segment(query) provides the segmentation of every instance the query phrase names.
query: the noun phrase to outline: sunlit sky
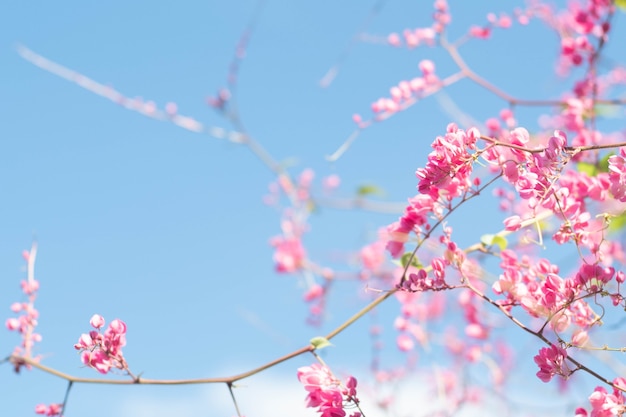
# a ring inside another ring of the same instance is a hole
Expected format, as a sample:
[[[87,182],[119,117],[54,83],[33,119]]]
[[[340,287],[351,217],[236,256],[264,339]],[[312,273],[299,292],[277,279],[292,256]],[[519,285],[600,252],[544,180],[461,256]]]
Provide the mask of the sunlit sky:
[[[40,312],[39,331],[45,339],[37,346],[45,364],[71,374],[97,377],[95,371],[83,368],[73,346],[95,312],[128,323],[128,344],[124,351],[132,370],[149,378],[193,378],[230,375],[242,372],[304,346],[311,337],[329,332],[364,305],[369,298],[362,282],[337,282],[329,299],[328,314],[321,328],[306,326],[307,306],[302,301],[304,279],[275,273],[269,239],[280,232],[280,211],[262,203],[274,174],[246,147],[195,133],[127,110],[28,63],[15,51],[18,44],[130,96],[155,101],[159,107],[175,101],[180,112],[213,127],[232,127],[205,103],[225,82],[235,47],[255,8],[256,1],[120,2],[98,3],[70,0],[63,2],[4,2],[0,7],[0,115],[0,187],[4,199],[0,207],[0,306],[8,317],[10,304],[21,299],[19,282],[25,275],[21,253],[35,239],[40,247],[35,275],[42,285],[36,305]],[[354,131],[353,114],[369,115],[369,105],[401,80],[419,76],[418,61],[431,58],[442,76],[452,74],[451,60],[438,48],[395,49],[376,41],[393,32],[430,24],[431,2],[387,1],[366,27],[367,39],[345,49],[370,15],[374,1],[350,0],[341,2],[322,0],[314,2],[268,1],[260,14],[239,74],[236,96],[240,115],[249,133],[294,175],[310,166],[316,173],[315,191],[321,190],[321,178],[336,173],[342,180],[337,197],[353,197],[358,186],[372,183],[384,191],[383,201],[402,202],[416,193],[415,169],[424,163],[430,142],[460,113],[482,123],[506,104],[466,80],[398,115],[363,132],[341,159],[331,164],[326,160]],[[529,30],[496,31],[493,41],[472,41],[461,52],[475,70],[512,94],[527,98],[558,97],[567,85],[552,72],[558,44],[555,35],[536,21]],[[73,388],[66,416],[235,416],[225,387],[119,387],[79,385]],[[375,238],[377,229],[394,221],[398,215],[336,210],[322,206],[312,217],[305,243],[312,259],[354,273],[350,260],[355,250]],[[298,358],[241,383],[243,413],[249,416],[304,415],[304,394],[295,377],[296,367],[311,364],[312,357]],[[66,386],[63,380],[34,370],[16,377],[5,363],[0,369],[2,415],[30,416],[38,403],[62,402]],[[374,320],[367,317],[334,340],[323,357],[340,372],[367,379],[371,353],[369,327]],[[502,219],[487,197],[458,215],[455,228],[460,244],[474,243],[482,233],[498,231]],[[454,22],[450,38],[462,35],[472,23],[484,23],[486,13],[504,5],[494,1],[450,1]],[[386,357],[389,363],[403,363],[393,348],[395,303],[391,301],[376,314],[375,322],[388,328]],[[529,355],[523,358],[530,367],[516,376],[523,389],[543,389]],[[531,130],[537,128],[538,109],[520,109],[518,121]],[[3,358],[19,342],[17,334],[1,331],[0,346]],[[321,88],[318,81],[338,62],[339,72],[329,87]],[[532,344],[518,331],[520,346]],[[456,106],[441,105],[450,97]],[[617,54],[612,44],[606,55]]]

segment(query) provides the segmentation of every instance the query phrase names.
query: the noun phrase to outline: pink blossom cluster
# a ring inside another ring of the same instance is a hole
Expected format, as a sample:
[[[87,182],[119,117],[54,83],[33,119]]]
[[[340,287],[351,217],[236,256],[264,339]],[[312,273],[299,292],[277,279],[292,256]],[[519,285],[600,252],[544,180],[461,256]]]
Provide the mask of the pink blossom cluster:
[[[302,242],[302,237],[308,230],[307,220],[310,213],[313,208],[311,194],[311,188],[315,175],[312,169],[304,169],[295,183],[287,174],[280,174],[277,181],[270,184],[269,189],[270,193],[264,197],[264,202],[269,205],[277,206],[284,195],[288,201],[288,206],[283,209],[283,217],[281,223],[282,234],[270,239],[270,244],[275,248],[274,259],[277,272],[292,273],[300,270],[306,265],[306,252]],[[331,193],[340,185],[340,178],[336,175],[331,175],[323,179],[323,193]]]
[[[299,236],[291,236],[293,237],[282,235],[284,236],[276,236],[271,239],[270,244],[275,248],[274,259],[277,272],[290,273],[300,270],[304,265],[306,257],[306,253]],[[291,227],[288,221],[284,221],[283,231]]]
[[[431,146],[434,150],[429,154],[426,167],[417,169],[416,176],[419,180],[418,187],[419,194],[410,200],[402,217],[396,222],[387,227],[387,248],[393,257],[401,256],[404,246],[413,232],[420,239],[431,227],[429,222],[431,218],[441,220],[444,211],[445,203],[455,198],[472,192],[472,186],[479,184],[478,180],[471,180],[474,156],[470,151],[476,149],[476,141],[480,136],[479,131],[473,128],[467,131],[460,129],[454,124],[449,124],[446,135],[437,137]],[[416,282],[419,286],[423,285]]]
[[[385,261],[386,232],[384,229],[378,234],[380,235],[378,240],[363,247],[359,253],[360,260],[363,266],[365,276],[362,278],[367,278],[371,274],[377,274],[383,266]]]
[[[622,202],[626,202],[626,148],[621,148],[619,154],[611,156],[608,160],[609,166],[609,172],[610,190],[614,198]]]
[[[264,197],[265,204],[277,206],[281,201],[282,197],[286,197],[288,205],[282,209],[281,234],[271,238],[269,242],[274,249],[273,257],[276,271],[282,273],[293,273],[316,267],[308,261],[306,250],[302,241],[304,235],[308,230],[308,217],[314,208],[312,200],[312,186],[315,175],[312,169],[304,169],[295,183],[286,173],[279,175],[278,180],[269,185],[269,194]],[[323,179],[323,192],[327,194],[332,192],[341,184],[338,175],[331,175]],[[322,268],[318,268],[320,273],[327,277],[333,274]]]
[[[127,327],[125,323],[118,319],[113,320],[103,334],[100,331],[105,324],[104,318],[98,314],[94,314],[90,321],[91,326],[96,329],[81,335],[78,342],[74,346],[75,349],[81,351],[81,359],[84,364],[91,367],[103,374],[108,373],[113,367],[122,370],[128,370],[127,364],[122,352],[122,348],[126,343],[126,333]]]
[[[534,357],[534,361],[538,365],[540,369],[537,373],[537,376],[544,382],[549,382],[555,374],[567,378],[572,372],[567,366],[566,362],[567,354],[566,350],[553,344],[549,347],[540,348],[539,354]]]
[[[33,330],[37,324],[38,315],[39,315],[32,302],[15,302],[10,307],[13,312],[20,315],[16,317],[7,318],[5,324],[8,330],[16,331],[22,335],[23,339],[22,344],[22,348],[30,350],[33,343],[41,341],[41,335],[33,332]],[[39,282],[35,280],[31,282],[24,280],[21,283],[23,293],[33,300],[36,298],[36,293],[39,287]],[[15,353],[18,354],[23,351],[20,350]]]
[[[435,258],[431,264],[432,271],[430,274],[424,269],[420,269],[415,273],[409,273],[408,277],[399,287],[403,290],[411,292],[436,291],[447,289],[451,287],[445,282],[445,273],[446,261],[441,258]]]
[[[326,296],[328,293],[330,285],[333,281],[326,275],[324,285],[316,283],[311,284],[307,291],[303,294],[303,300],[309,304],[309,311],[310,315],[307,319],[307,323],[313,326],[318,326],[322,324],[323,315],[326,304]]]
[[[395,329],[399,332],[396,342],[397,346],[400,350],[405,352],[413,349],[417,340],[422,346],[428,343],[428,334],[425,324],[441,317],[445,311],[445,298],[442,293],[431,293],[399,291],[395,295],[401,307],[400,315],[395,319],[394,324]]]
[[[515,128],[511,133],[507,142],[516,147],[493,146],[483,153],[484,158],[501,166],[505,180],[514,185],[520,197],[525,200],[529,200],[530,207],[545,206],[549,209],[554,208],[555,202],[554,191],[552,184],[558,175],[563,164],[566,160],[563,150],[567,140],[565,133],[557,130],[549,140],[546,148],[540,152],[529,152],[517,148],[527,148],[531,137],[525,128]]]
[[[359,401],[356,392],[357,380],[351,376],[347,378],[345,384],[342,384],[332,373],[328,368],[316,363],[309,366],[298,368],[297,374],[299,381],[303,384],[305,389],[308,393],[306,400],[306,407],[316,408],[321,417],[342,417],[346,416],[346,408],[358,406]],[[354,411],[349,417],[361,417],[360,411]]]
[[[607,190],[610,183],[608,174],[602,173],[592,177],[585,173],[569,170],[563,173],[563,168],[571,159],[570,154],[564,150],[567,139],[563,131],[555,131],[544,149],[539,152],[532,152],[501,146],[493,146],[483,153],[484,158],[496,162],[502,167],[502,172],[506,181],[514,185],[518,195],[527,202],[527,209],[535,214],[544,210],[552,211],[564,221],[553,237],[560,245],[571,240],[585,245],[597,252],[598,248],[591,234],[591,216],[587,210],[587,199],[602,201],[608,197]],[[530,140],[527,130],[518,127],[511,132],[507,142],[517,147],[526,147]],[[509,218],[507,226],[511,231],[520,225]]]
[[[551,328],[563,335],[569,330],[573,346],[584,346],[588,339],[587,330],[598,323],[598,317],[585,300],[587,295],[602,292],[610,282],[624,283],[624,274],[610,266],[613,258],[625,259],[620,245],[606,239],[603,232],[606,227],[600,219],[594,219],[589,212],[590,201],[601,204],[609,200],[609,192],[618,199],[626,192],[625,150],[609,158],[609,172],[590,173],[564,169],[575,155],[567,145],[567,138],[564,132],[556,130],[544,147],[532,150],[530,134],[521,127],[506,132],[495,118],[487,126],[498,140],[482,150],[477,150],[476,143],[480,135],[476,129],[464,131],[451,124],[446,135],[436,139],[425,167],[417,170],[419,195],[411,200],[402,217],[387,229],[387,248],[394,257],[400,257],[412,233],[416,235],[419,244],[430,235],[431,219],[441,219],[447,200],[467,195],[478,182],[471,178],[473,164],[478,154],[501,171],[505,180],[514,186],[516,193],[526,205],[514,208],[517,214],[505,220],[506,230],[519,230],[523,224],[521,215],[528,219],[546,211],[554,213],[563,222],[552,237],[559,245],[573,240],[581,250],[586,248],[592,256],[581,263],[578,271],[570,278],[560,277],[558,268],[547,261],[533,262],[525,256],[520,263],[512,250],[501,251],[503,273],[493,287],[494,293],[507,296],[499,302],[506,311],[520,305],[531,316],[544,318]],[[401,289],[411,292],[452,288],[445,281],[445,270],[449,265],[462,268],[464,255],[453,262],[454,256],[433,259],[430,266],[431,272],[421,268],[413,272],[409,271],[400,284]],[[547,383],[554,375],[569,376],[572,372],[566,365],[567,352],[563,348],[552,346],[540,351],[535,360],[540,369],[538,377]],[[489,334],[475,303],[467,297],[461,301],[468,322],[466,335],[485,340]],[[401,351],[411,351],[414,347],[414,340],[421,340],[427,336],[402,316],[395,323],[401,333],[396,341]],[[569,114],[562,116],[566,126],[571,130],[584,133],[585,119],[584,101],[570,99]],[[509,129],[516,124],[511,111],[505,111],[499,116]],[[504,207],[513,210],[514,194],[501,190],[500,194],[510,202]],[[619,292],[609,294],[615,305],[625,302]],[[453,243],[443,238],[442,243]]]
[[[487,39],[490,37],[492,28],[494,27],[498,28],[507,29],[511,27],[513,23],[513,21],[510,16],[505,13],[501,13],[498,17],[495,13],[489,13],[487,16],[488,24],[484,26],[479,26],[475,25],[471,27],[469,31],[469,35],[475,38],[483,39]]]
[[[444,280],[436,280],[428,276],[428,272],[424,269],[419,269],[418,273],[410,273],[407,279],[403,281],[400,288],[407,291],[413,292],[433,290],[444,289],[447,287]]]
[[[520,306],[533,317],[549,318],[551,327],[560,332],[564,332],[573,324],[585,331],[596,323],[596,316],[587,303],[579,297],[587,291],[596,292],[600,289],[588,287],[591,279],[600,279],[606,282],[613,278],[615,270],[591,266],[583,264],[575,277],[564,279],[558,275],[559,271],[558,267],[544,258],[534,262],[527,256],[523,256],[520,261],[514,251],[508,249],[501,252],[501,263],[502,273],[492,287],[494,293],[505,295],[506,299],[499,300],[500,305],[509,310],[514,306]]]
[[[518,165],[525,163],[527,158],[530,158],[524,150],[530,144],[530,136],[528,132],[525,128],[518,127],[511,130],[505,129],[500,129],[497,136],[500,146],[494,145],[488,146],[481,154],[482,158],[491,163],[493,167],[492,171],[502,171],[506,180],[508,176],[514,176]],[[495,128],[499,127],[499,124],[496,125],[494,121],[491,121],[490,131],[493,132]]]
[[[626,414],[626,402],[624,396],[624,390],[626,390],[626,379],[620,377],[613,380],[614,388],[610,394],[604,387],[596,387],[594,391],[589,397],[591,408],[590,412],[581,407],[576,409],[575,413],[575,417],[608,417],[621,416]]]
[[[429,46],[433,46],[436,39],[437,34],[442,33],[446,26],[450,23],[451,19],[448,6],[446,0],[436,0],[434,3],[433,23],[430,27],[411,29],[407,29],[403,31],[402,35],[407,48],[414,48],[423,43]],[[396,33],[392,33],[387,37],[387,41],[390,45],[398,47],[402,46],[402,41],[400,35]]]
[[[611,0],[589,0],[584,2],[574,2],[557,17],[553,24],[561,36],[561,55],[559,65],[559,70],[562,74],[566,74],[572,66],[578,66],[590,60],[595,53],[597,47],[593,45],[594,41],[605,41],[610,28],[609,17],[614,11],[615,6]]]
[[[423,325],[418,322],[410,315],[411,311],[406,311],[402,315],[397,317],[394,322],[394,326],[399,333],[397,337],[396,342],[398,349],[403,352],[407,352],[413,350],[415,346],[415,341],[418,341],[421,345],[425,345],[428,340],[427,332]]]
[[[38,318],[39,314],[34,305],[39,287],[39,283],[34,277],[34,264],[36,253],[36,245],[33,245],[31,251],[23,251],[22,256],[28,265],[28,275],[27,279],[21,281],[21,288],[23,293],[26,297],[27,301],[13,303],[10,307],[13,313],[18,314],[18,317],[10,317],[5,321],[5,325],[8,330],[20,333],[22,340],[21,344],[14,349],[12,362],[16,373],[20,371],[22,366],[30,367],[25,362],[18,359],[18,357],[23,356],[33,359],[38,360],[38,357],[33,358],[32,354],[34,343],[42,341],[42,336],[34,331],[38,323]]]
[[[429,218],[434,214],[441,213],[444,209],[429,195],[419,195],[409,200],[409,204],[405,209],[403,216],[397,221],[387,227],[387,249],[394,258],[398,257],[403,253],[405,244],[409,239],[411,232],[420,237],[430,229]]]
[[[476,293],[469,290],[466,290],[461,292],[458,298],[459,300],[459,304],[463,309],[465,319],[467,323],[465,327],[465,335],[473,339],[486,340],[489,336],[489,328],[485,322],[484,313],[481,309],[481,300]]]
[[[555,131],[544,150],[540,152],[530,152],[498,146],[488,148],[483,154],[486,160],[496,161],[501,166],[505,180],[514,185],[518,195],[526,202],[526,206],[517,208],[520,214],[531,218],[543,211],[553,211],[562,222],[552,236],[555,242],[562,244],[572,241],[583,248],[587,248],[593,257],[587,261],[593,263],[615,257],[626,258],[624,252],[619,242],[607,242],[603,234],[604,226],[601,220],[593,217],[589,211],[589,201],[607,205],[610,199],[609,190],[618,201],[621,192],[626,189],[626,176],[623,161],[624,152],[609,158],[609,172],[599,172],[594,175],[582,171],[564,170],[566,164],[572,160],[572,155],[565,148],[567,138],[563,132]],[[520,147],[526,147],[531,139],[525,129],[518,128],[511,131],[505,142]],[[522,218],[516,214],[504,220],[507,230],[518,230],[521,226]],[[608,212],[614,212],[619,209],[607,207]]]
[[[282,210],[281,229],[281,234],[272,237],[269,242],[274,249],[273,259],[275,264],[275,270],[280,273],[289,273],[308,272],[311,279],[316,274],[325,281],[321,286],[313,279],[307,280],[307,290],[303,297],[306,302],[310,303],[309,311],[311,315],[308,319],[309,324],[318,324],[325,305],[325,296],[327,287],[332,280],[334,273],[331,269],[319,266],[309,261],[303,242],[304,235],[309,230],[308,221],[310,213],[314,209],[312,195],[312,186],[315,175],[312,169],[304,169],[295,182],[286,174],[279,175],[277,181],[269,185],[270,194],[264,197],[265,204],[278,206],[284,196],[288,203]],[[331,175],[322,180],[323,194],[331,194],[340,184],[340,178],[336,175]]]
[[[419,64],[419,68],[422,74],[422,77],[416,77],[410,80],[404,80],[398,83],[398,85],[391,87],[389,91],[389,97],[381,97],[371,105],[372,111],[377,115],[375,120],[381,120],[407,108],[417,100],[422,98],[432,93],[441,88],[441,82],[439,78],[435,73],[435,66],[433,62],[429,60],[422,60]],[[353,120],[362,127],[366,126],[359,115],[354,115]]]
[[[419,194],[410,200],[402,217],[387,228],[387,248],[393,257],[397,257],[401,255],[404,249],[404,244],[408,241],[411,234],[415,234],[419,240],[431,229],[430,219],[441,220],[446,206],[453,199],[473,192],[472,187],[480,183],[478,179],[471,178],[475,156],[472,151],[476,150],[476,143],[481,134],[474,127],[466,131],[452,123],[447,126],[447,134],[437,137],[431,146],[434,150],[428,155],[426,167],[416,169],[416,176],[419,180],[418,187]],[[440,242],[448,246],[452,258],[462,255],[448,237],[442,237],[445,241]],[[413,283],[419,287],[430,285],[420,277],[416,276]],[[436,272],[443,273],[442,269],[434,268]],[[446,259],[449,265],[452,259]]]
[[[515,128],[517,123],[513,111],[507,108],[501,110],[498,118],[490,118],[485,121],[485,125],[488,130],[487,132],[490,137],[497,137],[508,136],[510,130]],[[504,122],[504,126],[502,125]]]
[[[51,417],[57,416],[61,416],[63,405],[58,403],[54,403],[49,405],[40,404],[35,407],[35,413]]]
[[[314,175],[313,170],[307,169],[300,174],[298,181],[295,185],[287,175],[281,175],[276,183],[270,184],[270,195],[265,199],[268,204],[278,204],[282,192],[288,199],[291,205],[283,210],[283,218],[281,222],[282,234],[271,238],[269,244],[275,248],[274,257],[276,271],[284,273],[294,273],[305,267],[306,259],[306,252],[302,242],[302,237],[307,230],[307,221],[310,208],[310,190]]]
[[[595,81],[588,80],[592,83],[577,84],[574,91],[578,96],[574,98],[567,98],[563,107],[555,121],[561,129],[565,129],[572,132],[572,138],[571,142],[572,146],[589,146],[601,144],[606,140],[600,132],[589,127],[587,121],[590,115],[596,112],[594,101],[583,95],[594,94]],[[593,162],[594,155],[584,152],[573,156],[573,160],[578,162],[581,161]]]
[[[458,128],[456,124],[452,123],[447,126],[447,133],[443,136],[438,136],[431,145],[433,151],[428,155],[426,167],[417,169],[416,176],[419,180],[418,189],[421,194],[428,194],[435,200],[442,196],[449,200],[462,195],[471,188],[472,182],[470,178],[473,168],[474,157],[472,151],[476,150],[476,143],[481,134],[474,127],[466,131]]]

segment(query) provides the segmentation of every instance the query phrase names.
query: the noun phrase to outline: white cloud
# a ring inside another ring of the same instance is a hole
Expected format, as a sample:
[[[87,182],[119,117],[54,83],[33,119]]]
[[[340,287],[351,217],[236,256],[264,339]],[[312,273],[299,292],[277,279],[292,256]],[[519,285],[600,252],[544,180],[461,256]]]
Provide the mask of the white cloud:
[[[139,416],[162,417],[195,417],[199,416],[230,417],[237,415],[233,402],[227,388],[224,384],[200,386],[189,389],[182,387],[158,387],[160,391],[167,390],[167,394],[161,395],[144,393],[133,395],[132,390],[127,390],[116,414],[117,417],[135,417]],[[268,377],[260,375],[239,382],[233,390],[241,412],[247,417],[269,417],[292,416],[313,417],[318,414],[312,409],[305,409],[304,404],[306,393],[294,376],[286,377]]]
[[[487,398],[480,403],[467,405],[457,410],[450,409],[449,399],[437,397],[430,389],[426,378],[415,377],[405,381],[394,389],[387,392],[395,397],[393,404],[387,412],[377,407],[373,398],[378,395],[371,387],[360,386],[359,395],[366,417],[388,416],[413,417],[432,415],[445,410],[453,411],[452,415],[460,417],[482,417],[508,415],[513,416],[551,416],[568,415],[562,401],[558,404],[539,401],[535,406],[531,406],[533,396],[522,389],[516,393],[521,396],[515,400],[495,397]],[[222,417],[233,417],[237,415],[227,387],[223,384],[212,385],[185,387],[156,387],[148,393],[132,394],[133,389],[125,390],[124,399],[120,398],[120,409],[114,414],[118,417],[135,417],[139,416],[160,417],[197,417],[201,416]],[[305,391],[294,375],[265,375],[261,374],[239,382],[234,391],[241,413],[247,417],[316,417],[320,415],[313,409],[304,408]]]

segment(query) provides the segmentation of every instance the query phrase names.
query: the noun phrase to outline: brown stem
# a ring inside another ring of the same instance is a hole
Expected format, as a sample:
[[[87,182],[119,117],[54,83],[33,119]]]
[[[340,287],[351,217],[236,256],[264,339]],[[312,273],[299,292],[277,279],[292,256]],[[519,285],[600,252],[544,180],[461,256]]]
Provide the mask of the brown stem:
[[[533,100],[521,99],[514,97],[500,89],[475,73],[462,58],[456,46],[449,43],[443,38],[441,44],[461,70],[464,75],[476,83],[502,99],[512,105],[529,106],[545,106],[552,107],[565,105],[567,101],[559,100]],[[594,103],[608,105],[622,105],[626,104],[626,100],[620,99],[598,99]]]
[[[540,153],[545,151],[547,147],[532,149],[527,148],[523,146],[507,143],[502,142],[495,139],[487,136],[481,135],[480,137],[481,139],[490,143],[495,146],[499,146],[506,147],[524,152],[533,153]],[[610,144],[582,146],[578,147],[568,146],[563,147],[564,151],[576,153],[584,151],[618,148],[626,146],[626,142],[619,142]]]

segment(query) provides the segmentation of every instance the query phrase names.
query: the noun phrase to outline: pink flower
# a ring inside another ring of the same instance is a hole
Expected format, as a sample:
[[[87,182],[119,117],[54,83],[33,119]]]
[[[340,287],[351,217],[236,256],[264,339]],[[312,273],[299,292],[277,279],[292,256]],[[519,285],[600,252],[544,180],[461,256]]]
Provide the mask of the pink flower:
[[[357,404],[356,390],[357,382],[354,377],[349,377],[344,386],[334,376],[329,369],[319,364],[312,364],[314,365],[299,368],[297,374],[298,378],[308,393],[306,400],[306,407],[316,408],[321,417],[343,417],[347,414],[344,409],[344,404],[352,403]]]
[[[339,176],[334,174],[323,179],[323,186],[325,191],[329,192],[339,187],[341,181]]]
[[[544,382],[549,382],[554,375],[560,375],[567,378],[571,373],[565,362],[567,357],[567,353],[565,349],[555,345],[551,345],[550,347],[542,348],[534,358],[535,363],[539,366],[540,370],[537,372],[537,376]]]
[[[470,31],[470,33],[469,31],[470,36],[481,39],[487,39],[489,38],[491,33],[491,29],[488,27],[471,26]]]
[[[276,263],[276,270],[279,272],[284,272],[289,273],[294,272],[301,268],[304,262],[306,254],[301,242],[299,238],[286,238],[282,236],[277,236],[270,241],[271,245],[275,247],[274,260]]]
[[[383,265],[385,258],[385,241],[379,240],[362,248],[360,252],[360,257],[362,262],[365,269],[372,271],[376,271]]]
[[[397,47],[401,45],[400,36],[396,33],[391,33],[387,38],[387,42],[391,45]]]
[[[106,374],[113,368],[124,370],[128,368],[121,349],[126,343],[125,335],[127,328],[126,324],[118,319],[114,319],[109,325],[103,335],[98,331],[93,330],[87,334],[82,334],[79,338],[78,342],[74,345],[75,349],[81,351],[81,359],[84,364],[93,368],[102,374]],[[104,319],[102,316],[95,314],[90,321],[91,325],[99,330],[104,324]]]
[[[111,331],[111,333],[118,334],[125,334],[127,329],[126,324],[122,321],[118,319],[115,319],[110,323],[109,328]],[[104,319],[101,320],[104,322]]]
[[[324,291],[323,287],[318,284],[313,284],[309,289],[304,295],[303,297],[306,302],[309,302],[319,298],[323,295]]]
[[[589,401],[591,405],[591,417],[610,417],[622,415],[626,412],[626,407],[624,404],[624,397],[622,392],[616,389],[613,390],[613,393],[609,393],[604,387],[596,387],[593,393],[589,397]],[[587,416],[587,411],[580,407],[577,411],[577,416]],[[612,382],[621,387],[619,378]]]
[[[90,321],[90,325],[95,328],[98,329],[99,329],[104,326],[105,322],[104,318],[101,316],[97,314],[94,314],[91,319]]]
[[[610,190],[614,197],[616,199],[622,202],[626,202],[626,148],[621,148],[620,155],[614,155],[609,158],[609,170]]]
[[[419,180],[418,189],[420,193],[430,196],[433,200],[437,200],[441,194],[445,194],[446,198],[450,200],[470,190],[472,184],[470,178],[473,166],[471,150],[475,149],[477,138],[481,137],[477,129],[472,128],[467,131],[462,130],[453,124],[448,124],[446,135],[437,137],[431,146],[433,150],[428,156],[428,162],[424,168],[419,168],[416,172],[416,176]]]
[[[21,334],[22,340],[21,344],[15,348],[13,354],[16,356],[22,356],[39,359],[33,356],[33,348],[36,342],[41,341],[42,336],[34,331],[38,323],[37,319],[39,314],[34,305],[39,287],[39,283],[34,277],[32,271],[36,256],[36,244],[33,245],[30,251],[24,251],[22,255],[28,266],[28,275],[26,279],[21,281],[22,292],[26,295],[27,301],[18,303],[18,302],[13,303],[10,308],[13,312],[19,315],[16,317],[10,317],[4,322],[8,330],[15,331]],[[15,373],[18,373],[24,366],[30,369],[30,365],[25,364],[25,362],[17,358],[10,361],[14,364]]]
[[[520,217],[516,215],[508,217],[504,220],[505,230],[510,231],[516,231],[520,229],[522,224],[522,221]]]
[[[435,64],[430,60],[421,60],[418,65],[420,70],[421,70],[424,75],[428,75],[434,73],[435,69]]]
[[[61,414],[62,408],[62,404],[54,403],[47,406],[44,404],[40,404],[35,407],[35,413],[38,414],[45,415],[51,417],[56,416],[60,416]]]
[[[18,329],[20,325],[20,321],[16,318],[10,318],[6,320],[5,324],[8,330],[14,330]]]
[[[410,336],[405,334],[402,334],[397,337],[397,345],[400,350],[404,352],[411,351],[414,347],[414,343]]]

